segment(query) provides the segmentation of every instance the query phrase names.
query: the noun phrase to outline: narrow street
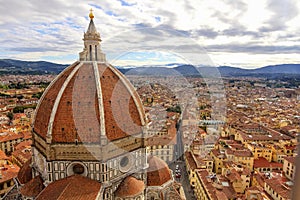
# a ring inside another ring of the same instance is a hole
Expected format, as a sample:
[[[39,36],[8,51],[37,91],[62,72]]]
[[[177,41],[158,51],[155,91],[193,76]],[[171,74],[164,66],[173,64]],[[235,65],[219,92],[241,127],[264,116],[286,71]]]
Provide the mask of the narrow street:
[[[174,179],[178,182],[181,183],[184,190],[186,196],[186,200],[196,200],[194,193],[190,185],[187,172],[186,170],[185,163],[184,161],[176,161],[178,162],[171,163],[169,166],[172,171],[173,169],[173,173],[175,174],[175,171],[176,165],[179,165],[179,168],[181,172],[181,178],[176,178],[175,175],[174,174]]]
[[[181,125],[180,121],[178,124],[177,130],[176,140],[177,142],[175,146],[174,151],[175,158],[173,163],[169,164],[170,169],[173,171],[175,180],[180,183],[181,183],[184,190],[186,196],[186,200],[196,200],[194,193],[190,185],[188,175],[186,169],[184,158],[184,146],[182,141],[180,129]],[[181,174],[181,178],[176,178],[175,173],[176,165],[179,165],[179,167]]]

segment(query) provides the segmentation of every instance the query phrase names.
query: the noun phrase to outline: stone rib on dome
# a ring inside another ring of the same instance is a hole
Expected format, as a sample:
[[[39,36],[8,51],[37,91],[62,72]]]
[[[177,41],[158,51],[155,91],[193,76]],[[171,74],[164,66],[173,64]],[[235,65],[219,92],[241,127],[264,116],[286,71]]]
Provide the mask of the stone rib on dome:
[[[172,179],[171,171],[166,163],[166,162],[155,156],[149,156],[148,158],[148,162],[149,166],[147,170],[147,186],[160,186]]]
[[[80,62],[75,62],[75,63],[67,68],[56,77],[47,88],[44,93],[40,100],[38,105],[37,106],[35,114],[34,127],[35,132],[40,133],[38,134],[44,138],[45,138],[47,134],[48,130],[49,121],[52,109],[54,105],[55,98],[58,94],[59,90],[57,89],[61,88],[63,84],[69,75],[75,67]],[[52,88],[57,88],[56,91]],[[43,109],[39,111],[39,108]]]
[[[115,193],[116,196],[121,198],[125,198],[132,197],[136,196],[140,194],[144,191],[145,187],[145,186],[144,182],[133,177],[132,176],[128,176],[122,181]]]
[[[34,132],[46,141],[47,137],[51,138],[52,143],[71,143],[78,142],[99,143],[101,136],[105,136],[110,140],[116,140],[131,135],[141,133],[145,118],[142,105],[138,95],[128,80],[116,69],[110,65],[102,63],[92,62],[76,62],[61,73],[51,84],[47,89],[41,99],[36,111],[34,126]]]

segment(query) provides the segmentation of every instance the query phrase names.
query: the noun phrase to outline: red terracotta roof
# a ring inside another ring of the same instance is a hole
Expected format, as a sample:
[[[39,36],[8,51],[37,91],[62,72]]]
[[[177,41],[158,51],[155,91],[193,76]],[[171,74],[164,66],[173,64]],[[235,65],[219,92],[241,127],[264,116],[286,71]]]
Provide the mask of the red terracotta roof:
[[[215,200],[228,200],[228,198],[224,192],[217,190],[216,191],[216,195],[217,199]]]
[[[22,165],[27,162],[27,161],[31,159],[32,154],[31,151],[31,147],[24,147],[21,149],[15,150],[12,154],[13,157]]]
[[[80,175],[73,175],[66,178],[58,180],[49,184],[37,197],[36,200],[42,200],[46,199],[49,200],[75,200],[73,199],[80,200],[85,200],[90,199],[88,200],[96,199],[97,196],[100,191],[101,185],[100,183],[94,180],[84,177]]]
[[[44,93],[37,108],[34,126],[34,131],[45,140],[48,130],[52,131],[52,143],[74,143],[75,140],[79,142],[100,143],[101,133],[104,129],[101,126],[101,122],[104,122],[106,136],[110,140],[116,140],[131,135],[141,133],[145,118],[142,104],[137,93],[127,79],[116,69],[109,65],[98,63],[98,72],[100,80],[96,80],[95,71],[92,63],[78,63],[76,62],[60,74],[51,84]],[[49,124],[52,112],[53,124]],[[103,105],[103,110],[99,107],[99,105]],[[57,105],[57,111],[55,105],[55,101]],[[100,118],[104,115],[104,119]]]
[[[187,151],[186,153],[185,151],[185,156],[186,160],[188,163],[191,170],[193,170],[197,169],[197,164],[193,157],[191,152]]]
[[[155,156],[149,156],[148,158],[148,162],[149,166],[147,170],[147,186],[160,186],[172,179],[171,172],[168,166],[164,161],[159,158]]]
[[[0,179],[0,183],[2,183],[17,177],[19,171],[19,167],[16,165],[4,165],[2,166],[1,167],[0,172],[2,176]]]
[[[288,156],[284,157],[284,159],[288,161],[290,163],[295,165],[296,163],[296,157]]]
[[[25,136],[21,133],[7,132],[9,133],[2,133],[4,134],[0,136],[0,142],[4,142],[9,141],[16,140],[24,137]]]
[[[21,184],[25,184],[26,183],[32,179],[32,168],[30,167],[31,161],[31,159],[29,159],[20,169],[17,176],[18,179]]]
[[[9,159],[6,155],[1,149],[0,151],[0,160],[8,160]]]
[[[26,141],[23,141],[18,144],[14,147],[15,150],[24,149],[24,147],[31,147],[32,143],[32,141],[30,140]]]
[[[122,181],[115,193],[116,196],[119,197],[124,198],[133,197],[140,194],[144,191],[145,187],[145,186],[144,182],[135,178],[131,176],[128,176]]]
[[[250,150],[246,149],[247,150],[237,150],[233,152],[234,155],[238,157],[253,157],[252,152]]]
[[[285,145],[285,148],[289,150],[295,150],[297,147],[297,145]]]
[[[44,188],[43,181],[41,177],[40,176],[36,176],[36,177],[32,179],[28,182],[20,189],[20,193],[24,196],[27,197],[31,197],[35,198]]]
[[[78,63],[78,62],[74,63],[74,64],[67,68],[54,79],[43,94],[43,95],[40,100],[36,110],[34,125],[34,131],[38,134],[44,138],[45,138],[47,134],[49,121],[52,109],[53,109],[54,103],[57,96],[59,92],[58,88],[62,87],[67,78]]]
[[[272,179],[267,179],[266,178],[265,183],[268,185],[277,193],[282,197],[285,199],[289,199],[290,200],[292,196],[292,192],[291,188],[288,188],[290,187],[284,184],[286,183],[282,183],[279,179],[275,178],[270,178]]]
[[[242,181],[242,179],[239,173],[234,169],[233,168],[227,176],[226,174],[226,179],[227,177],[230,182]]]
[[[283,164],[281,163],[274,162],[270,162],[263,157],[259,157],[258,159],[254,159],[254,165],[253,163],[254,168],[282,168],[283,166]]]
[[[204,187],[206,191],[206,194],[208,194],[210,199],[216,200],[231,199],[236,199],[236,193],[230,184],[227,186],[219,186],[223,189],[219,191],[221,192],[216,192],[218,191],[216,187],[217,183],[216,184],[215,179],[210,178],[209,175],[208,171],[204,169],[200,169],[202,170],[196,170],[196,173],[199,178],[200,178],[201,182],[201,183]],[[226,182],[225,179],[224,181]],[[221,178],[220,176],[219,178]]]

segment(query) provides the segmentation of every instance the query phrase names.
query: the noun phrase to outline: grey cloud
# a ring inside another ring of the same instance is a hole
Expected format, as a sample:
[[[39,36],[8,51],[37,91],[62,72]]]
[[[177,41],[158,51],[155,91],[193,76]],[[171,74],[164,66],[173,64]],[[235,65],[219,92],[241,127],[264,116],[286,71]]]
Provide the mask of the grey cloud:
[[[228,29],[222,31],[221,33],[222,35],[231,36],[246,36],[246,35],[254,37],[261,37],[264,35],[260,32],[251,31],[247,31],[246,27],[241,26],[238,26]]]
[[[240,0],[233,0],[235,1],[229,0],[224,0],[224,2],[225,2],[233,8],[231,9],[237,10],[235,9],[240,10],[240,13],[242,13],[246,11],[248,7],[246,3],[245,3]]]
[[[186,0],[185,2],[184,0],[184,7],[186,11],[191,11],[195,10],[195,8],[192,4],[191,2]]]
[[[243,26],[239,25],[236,25],[222,31],[216,31],[212,28],[205,27],[205,28],[200,29],[196,30],[196,34],[200,36],[203,36],[207,38],[212,39],[216,38],[218,36],[226,36],[230,37],[243,36],[250,36],[254,38],[258,38],[263,36],[264,34],[260,32],[252,31],[247,31],[247,28]]]
[[[16,48],[12,48],[8,49],[11,51],[22,52],[43,52],[54,51],[58,51],[60,52],[64,50],[60,50],[59,48],[59,50],[56,48],[47,48],[43,47],[45,48],[37,47],[14,47]]]
[[[226,24],[236,25],[240,25],[239,21],[238,21],[241,16],[246,12],[248,8],[247,4],[246,4],[241,1],[235,0],[236,1],[229,0],[225,0],[225,3],[226,1],[228,5],[232,7],[232,11],[238,11],[234,17],[229,17],[231,13],[225,12],[224,12],[221,10],[217,10],[210,16],[213,17],[214,17]]]
[[[299,53],[300,51],[300,46],[289,46],[275,45],[265,46],[261,45],[241,44],[227,44],[225,45],[210,45],[206,47],[209,50],[207,51],[218,52],[226,52],[239,53],[243,53],[260,54],[260,53],[264,54],[283,53]]]
[[[268,9],[273,12],[273,14],[269,20],[267,22],[267,26],[264,26],[260,28],[261,33],[262,32],[269,32],[273,31],[282,30],[286,28],[286,23],[290,20],[297,16],[299,13],[294,0],[284,0],[286,1],[278,0],[269,0],[268,3]]]
[[[213,39],[217,37],[219,34],[220,36],[220,33],[211,28],[205,27],[207,28],[203,28],[196,30],[196,34],[200,36],[203,36],[207,38]]]

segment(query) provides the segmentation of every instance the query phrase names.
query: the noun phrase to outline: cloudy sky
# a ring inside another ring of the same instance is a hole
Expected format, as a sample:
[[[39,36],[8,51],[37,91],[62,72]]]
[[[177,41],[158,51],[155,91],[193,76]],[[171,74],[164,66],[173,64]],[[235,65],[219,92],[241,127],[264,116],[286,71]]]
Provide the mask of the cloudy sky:
[[[187,63],[208,65],[228,65],[245,68],[253,68],[282,63],[300,63],[300,1],[286,0],[168,0],[112,0],[90,1],[60,0],[12,0],[8,1],[0,0],[0,58],[9,58],[27,60],[43,60],[60,63],[71,63],[78,59],[78,54],[83,48],[83,33],[87,28],[89,21],[88,15],[91,7],[94,11],[94,21],[103,41],[102,49],[106,54],[108,59],[112,64],[121,66],[132,65],[146,65],[170,63]]]

